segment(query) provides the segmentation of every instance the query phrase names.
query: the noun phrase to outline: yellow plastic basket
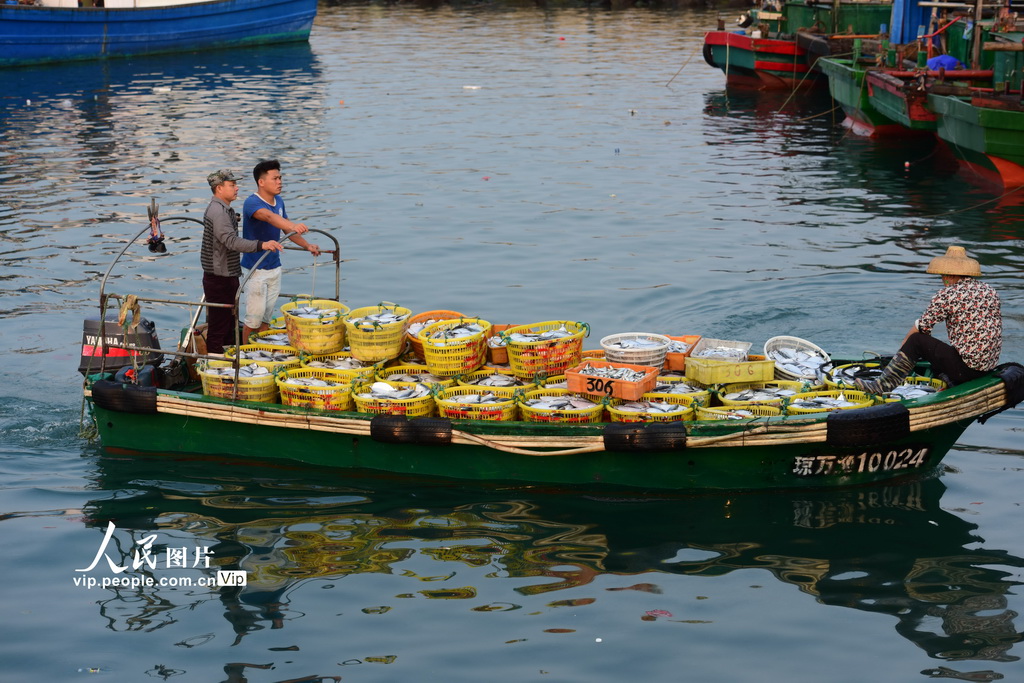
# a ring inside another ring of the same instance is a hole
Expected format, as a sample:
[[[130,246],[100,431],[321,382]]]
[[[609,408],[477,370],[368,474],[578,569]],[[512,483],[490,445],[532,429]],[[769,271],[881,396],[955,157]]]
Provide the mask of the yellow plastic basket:
[[[432,320],[436,322],[456,318],[461,318],[466,317],[462,313],[455,311],[439,309],[416,314],[409,318],[406,332],[409,345],[413,353],[420,359],[424,359],[423,350],[423,346],[418,334],[413,335],[410,328],[418,323]]]
[[[278,347],[286,346],[290,347],[290,340],[287,339],[287,332],[284,328],[284,317],[278,319],[282,324],[281,328],[277,329],[273,328],[259,332],[252,333],[249,338],[248,343],[253,344],[263,344]],[[280,334],[285,341],[273,341],[272,338]]]
[[[565,396],[570,394],[566,389],[538,389],[527,393],[520,398],[520,408],[522,420],[526,422],[569,423],[596,423],[601,421],[604,413],[604,405],[599,404],[591,408],[578,409],[550,410],[541,409],[526,405],[525,401],[535,397],[546,396]]]
[[[681,394],[676,395],[670,394],[665,394],[658,398],[653,398],[651,394],[645,394],[640,402],[656,401],[684,406],[684,410],[669,413],[654,411],[631,411],[623,410],[619,407],[624,403],[630,403],[634,401],[624,401],[620,399],[613,400],[607,407],[612,422],[671,422],[692,420],[694,416],[693,399],[689,396]]]
[[[405,344],[405,332],[410,314],[410,309],[391,304],[381,304],[375,306],[363,307],[351,310],[344,320],[349,346],[354,357],[363,361],[374,362],[386,361],[401,355]],[[353,320],[369,315],[390,312],[405,318],[389,324],[354,323]]]
[[[349,378],[337,371],[301,368],[301,369],[288,370],[278,374],[276,381],[282,404],[328,411],[351,411],[353,406]],[[334,386],[324,387],[298,386],[289,384],[288,379],[315,378],[338,383]]]
[[[366,382],[352,386],[352,397],[359,413],[401,415],[409,417],[425,417],[433,414],[435,405],[434,397],[430,394],[421,397],[410,399],[382,399],[362,397],[358,394],[369,390],[371,383]],[[416,387],[419,383],[405,382],[385,382],[393,387]]]
[[[439,416],[454,419],[464,419],[494,421],[511,421],[517,419],[518,407],[515,399],[516,393],[515,388],[458,386],[444,390],[436,399],[436,403]],[[502,402],[492,403],[460,403],[457,398],[467,394],[489,393],[508,399]]]
[[[459,318],[440,321],[429,326],[421,332],[420,337],[425,360],[431,373],[440,376],[451,376],[460,375],[475,371],[483,365],[487,356],[487,339],[490,335],[491,323],[479,318]],[[450,330],[465,323],[477,323],[483,328],[480,332],[464,337],[448,338],[444,336]]]
[[[847,400],[855,404],[844,408],[831,408],[827,407],[817,408],[803,408],[787,405],[785,409],[788,415],[797,415],[810,414],[840,410],[848,410],[869,407],[875,404],[875,400],[868,394],[861,391],[847,389],[836,390],[815,391],[797,394],[790,397],[790,401],[823,397],[838,398],[841,394]]]
[[[254,344],[241,345],[242,357],[239,362],[243,365],[256,364],[273,372],[281,369],[296,368],[300,366],[300,358],[298,350],[290,346],[279,346],[267,344]],[[262,361],[244,358],[245,352],[264,351],[277,354],[286,354],[290,356],[287,360],[277,361]],[[225,347],[225,357],[233,360],[238,352],[238,347]]]
[[[380,368],[376,372],[376,377],[381,380],[390,382],[395,381],[409,381],[407,380],[396,380],[392,378],[397,375],[408,375],[417,377],[416,382],[418,383],[438,385],[443,388],[449,388],[455,386],[456,382],[455,378],[441,378],[433,380],[418,379],[419,375],[430,374],[427,366],[421,365],[396,365]]]
[[[228,375],[210,374],[206,368],[198,371],[202,381],[203,391],[205,395],[219,398],[266,403],[276,403],[278,398],[278,391],[273,372],[265,376],[253,377],[247,377],[239,376],[237,384],[237,397],[234,391],[236,385],[234,374]],[[215,360],[208,363],[207,368],[233,368],[233,362]]]
[[[730,399],[724,398],[728,394],[749,389],[775,388],[792,390],[794,394],[810,392],[820,389],[820,385],[813,385],[807,382],[788,380],[775,380],[762,382],[745,382],[720,385],[717,390],[718,400],[726,407],[742,407],[752,405],[772,405],[781,406],[785,397],[781,397],[759,401]]]
[[[567,321],[550,321],[511,328],[504,333],[507,338],[516,333],[529,333],[536,334],[565,328],[571,336],[543,341],[519,342],[508,339],[507,346],[511,368],[520,378],[532,380],[537,376],[564,374],[566,370],[579,364],[582,356],[582,345],[584,337],[589,334],[589,327],[586,323]]]
[[[340,352],[332,354],[326,354],[307,356],[302,358],[299,365],[304,368],[327,370],[341,375],[346,377],[351,381],[355,381],[362,378],[369,379],[373,377],[377,369],[376,365],[362,361],[355,360],[361,363],[364,363],[364,367],[358,368],[321,368],[310,366],[311,363],[352,358],[350,352]]]
[[[777,406],[757,404],[723,407],[697,407],[696,416],[697,421],[716,420],[747,420],[768,417],[782,416],[782,409]]]
[[[301,299],[284,304],[281,308],[285,318],[285,326],[291,345],[300,351],[311,354],[331,354],[341,350],[346,346],[344,317],[349,311],[347,306],[336,301],[324,299]],[[290,312],[305,305],[338,312],[333,315],[325,315],[322,319],[301,318]]]

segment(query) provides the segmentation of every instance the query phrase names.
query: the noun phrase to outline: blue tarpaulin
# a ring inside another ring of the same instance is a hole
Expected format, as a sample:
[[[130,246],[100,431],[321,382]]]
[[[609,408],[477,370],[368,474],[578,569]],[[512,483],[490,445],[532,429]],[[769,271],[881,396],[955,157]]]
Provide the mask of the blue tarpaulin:
[[[905,44],[915,41],[919,34],[919,28],[926,34],[930,16],[930,8],[919,7],[918,0],[895,0],[892,12],[892,30],[890,36],[890,42],[897,44]]]

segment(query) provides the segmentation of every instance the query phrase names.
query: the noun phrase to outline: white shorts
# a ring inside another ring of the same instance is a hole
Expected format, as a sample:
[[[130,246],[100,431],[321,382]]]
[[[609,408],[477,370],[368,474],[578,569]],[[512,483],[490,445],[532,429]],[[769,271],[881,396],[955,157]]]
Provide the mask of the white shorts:
[[[243,289],[243,294],[245,303],[244,324],[251,329],[258,329],[264,323],[270,323],[277,311],[277,302],[280,294],[282,267],[271,269],[257,269],[251,276]]]

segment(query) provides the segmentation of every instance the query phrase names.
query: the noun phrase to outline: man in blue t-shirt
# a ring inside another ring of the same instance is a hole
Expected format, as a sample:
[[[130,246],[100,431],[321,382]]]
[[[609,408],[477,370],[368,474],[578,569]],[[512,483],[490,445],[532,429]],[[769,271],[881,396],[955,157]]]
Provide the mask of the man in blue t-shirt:
[[[319,247],[298,236],[308,231],[307,225],[289,220],[281,193],[283,186],[279,160],[274,159],[259,162],[253,169],[253,176],[257,185],[257,192],[247,198],[243,205],[243,236],[247,239],[268,241],[281,239],[283,233],[293,233],[289,239],[315,256],[320,254]],[[279,253],[270,252],[251,275],[243,290],[246,305],[243,334],[244,343],[248,342],[250,334],[268,329],[276,311],[281,285],[281,262]],[[241,264],[245,268],[251,270],[265,251],[243,254]]]

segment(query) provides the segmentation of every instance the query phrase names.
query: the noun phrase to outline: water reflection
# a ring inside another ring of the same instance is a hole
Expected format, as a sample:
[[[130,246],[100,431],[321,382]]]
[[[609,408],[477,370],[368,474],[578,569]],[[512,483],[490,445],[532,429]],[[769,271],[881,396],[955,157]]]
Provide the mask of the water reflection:
[[[238,642],[255,630],[284,628],[311,606],[290,596],[300,587],[315,581],[328,588],[339,580],[395,573],[423,582],[418,591],[397,596],[447,600],[478,599],[478,586],[447,585],[453,574],[448,563],[489,570],[486,579],[513,579],[515,599],[472,606],[475,611],[515,610],[538,599],[550,605],[584,603],[557,601],[558,591],[591,584],[604,575],[627,577],[624,586],[606,589],[659,593],[658,575],[724,576],[738,570],[761,569],[821,603],[887,615],[896,621],[895,631],[938,660],[1018,660],[1011,650],[1022,637],[1005,597],[1021,583],[1015,577],[1024,560],[1004,551],[986,549],[975,525],[940,507],[945,485],[938,479],[848,491],[692,496],[661,500],[624,499],[534,489],[455,489],[443,482],[399,480],[372,475],[336,478],[337,474],[308,470],[239,470],[240,465],[209,461],[176,464],[172,476],[162,460],[102,458],[97,463],[97,488],[118,493],[92,501],[85,509],[86,524],[100,532],[114,521],[123,561],[128,562],[134,542],[155,532],[167,546],[208,544],[220,568],[245,570],[247,587],[183,593],[151,588],[111,591],[99,608],[112,630],[150,630],[176,621],[178,612],[218,599]],[[385,613],[391,607],[363,606],[364,613]]]

